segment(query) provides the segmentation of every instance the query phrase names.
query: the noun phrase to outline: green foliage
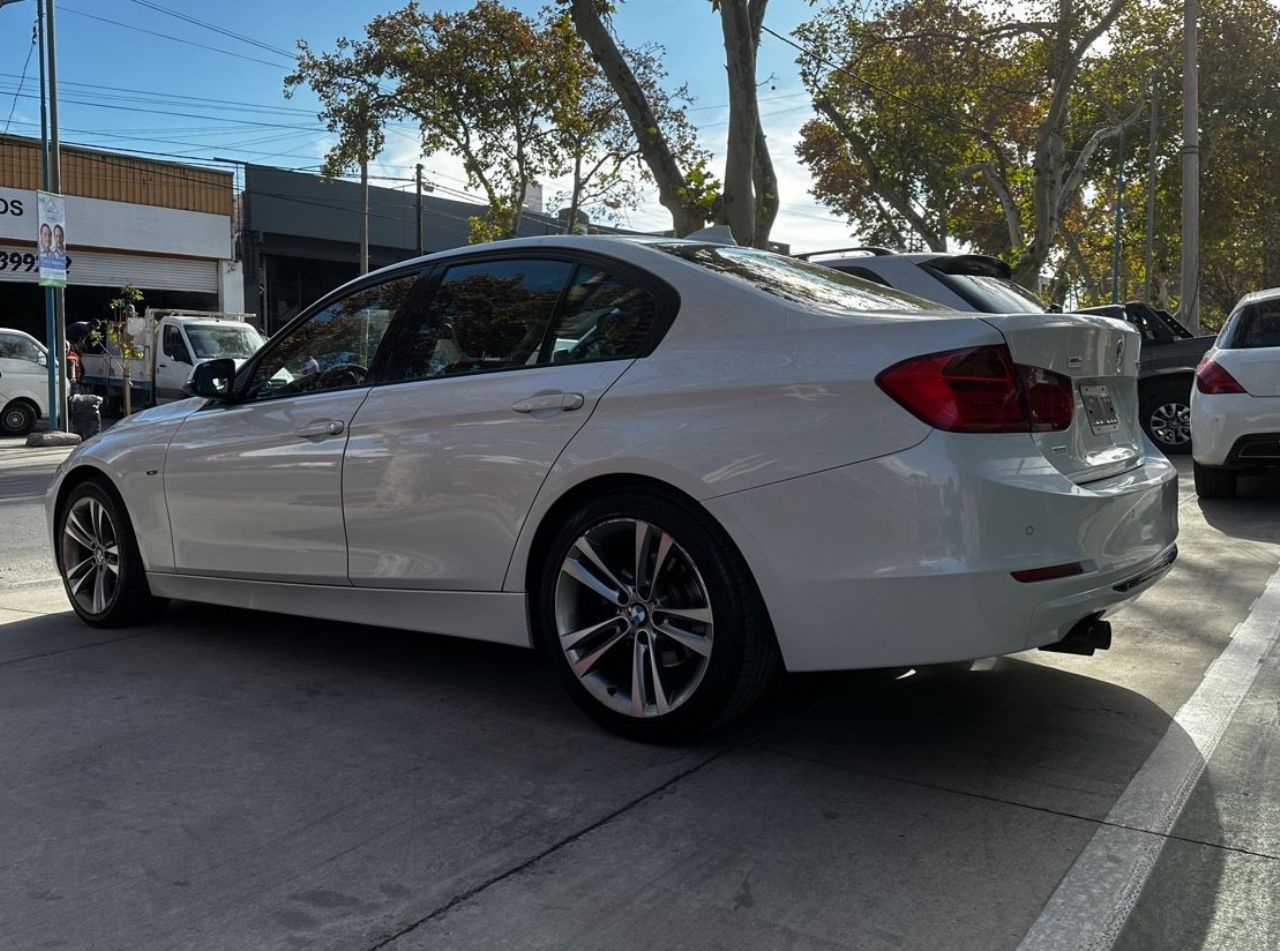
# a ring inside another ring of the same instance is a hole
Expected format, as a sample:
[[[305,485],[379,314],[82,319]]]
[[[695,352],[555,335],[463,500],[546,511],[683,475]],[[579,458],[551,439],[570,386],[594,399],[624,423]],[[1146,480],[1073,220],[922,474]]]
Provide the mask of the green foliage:
[[[492,0],[483,0],[459,13],[426,12],[414,1],[400,10],[375,17],[367,26],[364,40],[339,39],[334,52],[317,54],[301,41],[297,70],[285,79],[287,92],[306,84],[320,97],[327,126],[340,137],[326,159],[325,172],[333,176],[378,153],[384,144],[386,123],[407,120],[418,123],[423,154],[445,151],[461,157],[470,186],[483,190],[491,206],[489,217],[500,235],[514,234],[514,217],[507,209],[519,207],[529,186],[541,176],[556,174],[563,160],[553,131],[546,120],[555,105],[569,95],[576,65],[566,59],[576,54],[554,31],[546,30],[522,14]]]

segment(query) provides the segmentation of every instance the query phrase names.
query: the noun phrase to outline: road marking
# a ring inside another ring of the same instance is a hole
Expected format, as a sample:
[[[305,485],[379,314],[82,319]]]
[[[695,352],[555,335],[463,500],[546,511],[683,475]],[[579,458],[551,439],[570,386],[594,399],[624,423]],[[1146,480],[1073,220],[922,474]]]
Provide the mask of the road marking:
[[[1019,951],[1102,951],[1113,946],[1138,899],[1172,829],[1221,738],[1256,677],[1259,667],[1280,635],[1280,571],[1276,571],[1248,615],[1237,627],[1224,650],[1209,667],[1201,683],[1175,716],[1163,738],[1127,786],[1019,945]]]

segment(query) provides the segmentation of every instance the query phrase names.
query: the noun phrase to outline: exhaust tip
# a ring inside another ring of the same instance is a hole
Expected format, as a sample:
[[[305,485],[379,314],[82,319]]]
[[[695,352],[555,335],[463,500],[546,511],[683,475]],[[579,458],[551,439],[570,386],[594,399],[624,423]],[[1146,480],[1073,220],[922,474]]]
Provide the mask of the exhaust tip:
[[[1108,650],[1112,645],[1112,628],[1110,622],[1101,619],[1101,615],[1091,615],[1076,623],[1060,641],[1045,645],[1038,649],[1045,651],[1074,654],[1084,656],[1091,656],[1098,650]]]

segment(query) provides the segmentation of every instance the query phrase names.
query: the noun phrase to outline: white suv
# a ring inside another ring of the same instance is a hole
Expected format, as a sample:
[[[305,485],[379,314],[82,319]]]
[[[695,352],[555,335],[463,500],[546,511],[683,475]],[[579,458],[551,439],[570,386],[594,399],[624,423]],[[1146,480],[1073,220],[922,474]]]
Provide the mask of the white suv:
[[[1198,494],[1205,498],[1229,498],[1235,496],[1237,476],[1242,472],[1280,466],[1280,287],[1247,295],[1237,305],[1196,372],[1196,383],[1192,396],[1191,409],[1195,484]]]
[[[21,436],[31,431],[38,419],[48,415],[47,382],[47,355],[45,347],[28,334],[16,330],[0,328],[0,435]]]

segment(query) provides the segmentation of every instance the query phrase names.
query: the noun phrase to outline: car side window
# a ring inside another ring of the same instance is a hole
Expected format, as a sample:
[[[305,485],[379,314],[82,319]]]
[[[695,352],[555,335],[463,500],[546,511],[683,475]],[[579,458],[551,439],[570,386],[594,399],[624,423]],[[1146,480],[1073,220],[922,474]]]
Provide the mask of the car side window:
[[[415,380],[537,365],[550,320],[574,265],[568,262],[544,259],[511,259],[459,264],[446,269],[417,327],[410,330],[397,378]]]
[[[634,282],[592,264],[583,264],[577,268],[543,359],[558,363],[590,360],[634,358],[642,352],[653,328],[657,312],[657,302],[650,291]]]
[[[176,326],[169,325],[164,328],[163,343],[163,351],[165,355],[181,363],[191,364],[192,362],[180,330]]]
[[[379,345],[394,317],[409,298],[419,274],[415,272],[361,288],[332,303],[293,328],[265,354],[257,364],[244,390],[244,398],[251,400],[341,389],[364,385]]]
[[[39,347],[26,338],[11,334],[0,334],[0,358],[14,359],[26,361],[35,364],[39,364],[40,352]]]

